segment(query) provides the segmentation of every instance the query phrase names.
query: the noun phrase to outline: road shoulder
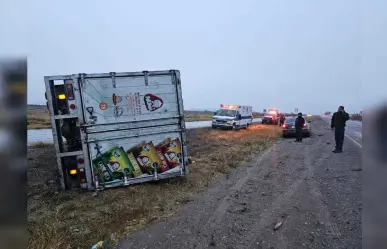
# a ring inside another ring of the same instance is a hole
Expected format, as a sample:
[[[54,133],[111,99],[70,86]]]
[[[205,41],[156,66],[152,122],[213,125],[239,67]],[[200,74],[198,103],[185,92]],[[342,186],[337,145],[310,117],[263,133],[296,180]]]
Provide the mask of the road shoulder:
[[[214,187],[197,196],[180,210],[178,214],[165,221],[157,223],[121,241],[116,248],[204,248],[215,246],[222,248],[344,248],[361,248],[361,172],[355,170],[360,167],[360,150],[350,141],[346,141],[344,154],[332,154],[333,142],[333,135],[326,123],[321,120],[313,124],[314,135],[310,138],[305,139],[303,143],[296,143],[291,139],[281,139],[261,155],[253,158],[230,174],[220,179]],[[273,230],[276,224],[282,224],[277,232]]]

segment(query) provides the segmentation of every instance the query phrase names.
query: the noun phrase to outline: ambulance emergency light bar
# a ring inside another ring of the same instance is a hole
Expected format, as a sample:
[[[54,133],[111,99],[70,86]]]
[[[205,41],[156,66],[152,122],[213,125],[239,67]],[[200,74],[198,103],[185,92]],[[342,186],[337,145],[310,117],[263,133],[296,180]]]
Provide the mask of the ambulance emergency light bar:
[[[235,105],[221,104],[221,109],[225,109],[234,110],[241,108],[240,107],[239,105]]]

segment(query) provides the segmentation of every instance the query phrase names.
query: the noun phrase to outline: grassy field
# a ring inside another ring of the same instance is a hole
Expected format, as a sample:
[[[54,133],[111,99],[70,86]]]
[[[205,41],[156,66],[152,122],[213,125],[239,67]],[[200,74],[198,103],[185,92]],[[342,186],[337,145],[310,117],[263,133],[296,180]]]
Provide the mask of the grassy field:
[[[199,121],[207,121],[212,120],[213,112],[208,112],[190,111],[185,111],[185,120],[186,122]]]
[[[27,121],[27,125],[28,129],[43,129],[50,128],[51,126],[49,115],[49,113],[45,106],[28,106]],[[207,121],[212,119],[213,112],[209,112],[189,111],[185,111],[185,121],[189,122],[194,121]]]
[[[28,106],[27,111],[27,129],[41,129],[50,128],[51,126],[50,120],[49,113],[46,107],[47,106]]]
[[[88,191],[56,191],[55,172],[56,162],[52,145],[40,143],[30,147],[28,151],[28,219],[29,249],[68,248],[89,248],[98,241],[103,240],[111,247],[121,238],[156,221],[162,220],[175,213],[180,205],[191,201],[193,196],[213,183],[217,176],[228,173],[234,168],[239,166],[251,156],[259,153],[272,144],[281,133],[281,129],[277,126],[252,125],[248,130],[233,131],[213,130],[208,128],[187,130],[189,154],[193,160],[188,177],[171,179],[164,181],[137,185],[131,187],[106,190],[96,195]]]

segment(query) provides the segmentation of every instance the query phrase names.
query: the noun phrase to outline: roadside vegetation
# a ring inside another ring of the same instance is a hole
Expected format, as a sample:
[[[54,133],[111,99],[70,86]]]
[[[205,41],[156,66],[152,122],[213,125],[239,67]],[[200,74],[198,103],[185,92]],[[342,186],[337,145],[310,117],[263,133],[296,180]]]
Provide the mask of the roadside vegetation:
[[[27,128],[30,129],[47,129],[51,128],[49,113],[45,105],[30,105],[29,107],[28,105],[27,120]],[[185,121],[189,122],[198,121],[209,121],[212,119],[213,113],[214,112],[204,111],[185,111]]]
[[[53,144],[51,143],[37,142],[38,143],[33,143],[29,146],[32,148],[48,148],[53,146]]]
[[[56,161],[53,146],[39,146],[29,147],[28,156],[28,221],[29,249],[68,248],[89,248],[98,241],[103,240],[112,246],[121,238],[146,226],[150,223],[164,219],[174,214],[180,205],[191,201],[193,196],[210,185],[222,174],[227,174],[235,168],[243,164],[249,157],[260,153],[274,142],[281,133],[280,126],[253,125],[247,130],[234,131],[214,130],[208,128],[187,130],[189,154],[194,162],[190,166],[190,174],[185,178],[177,178],[151,183],[137,185],[126,188],[121,188],[106,190],[97,194],[87,191],[57,191],[55,178]]]
[[[358,114],[352,114],[350,118],[352,120],[358,121],[362,121],[362,115]]]
[[[27,129],[42,129],[51,128],[49,113],[45,106],[36,105],[32,105],[27,107]]]
[[[186,122],[199,121],[208,121],[212,120],[213,112],[209,112],[205,111],[202,112],[198,111],[185,111],[185,120]]]

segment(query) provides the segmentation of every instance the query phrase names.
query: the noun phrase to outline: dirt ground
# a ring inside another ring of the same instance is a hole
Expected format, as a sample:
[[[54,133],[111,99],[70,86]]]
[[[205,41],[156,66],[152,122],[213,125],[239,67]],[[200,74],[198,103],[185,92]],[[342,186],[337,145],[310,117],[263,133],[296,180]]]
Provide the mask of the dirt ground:
[[[347,138],[344,143],[344,152],[340,154],[331,153],[334,146],[333,132],[323,120],[312,121],[313,137],[304,139],[303,143],[297,143],[292,139],[280,139],[261,155],[253,157],[242,167],[237,168],[230,174],[220,177],[213,187],[195,197],[176,214],[164,222],[154,222],[152,226],[133,234],[119,243],[116,249],[141,248],[163,248],[167,249],[178,248],[223,248],[227,249],[266,248],[274,249],[315,248],[322,249],[331,248],[340,249],[349,248],[353,249],[362,248],[361,214],[362,208],[361,194],[362,188],[361,150]]]
[[[28,219],[29,249],[58,248],[64,249],[71,248],[89,248],[100,240],[106,241],[106,249],[117,243],[122,237],[130,234],[155,222],[161,221],[175,214],[181,204],[190,203],[197,194],[204,191],[220,176],[228,176],[230,172],[253,155],[259,154],[274,143],[281,131],[278,126],[253,125],[247,130],[234,131],[214,130],[208,128],[187,130],[189,154],[194,162],[190,167],[190,175],[185,178],[178,178],[146,184],[141,184],[127,188],[121,188],[104,191],[95,196],[93,192],[65,191],[57,191],[55,179],[56,161],[53,146],[41,143],[28,148]]]

